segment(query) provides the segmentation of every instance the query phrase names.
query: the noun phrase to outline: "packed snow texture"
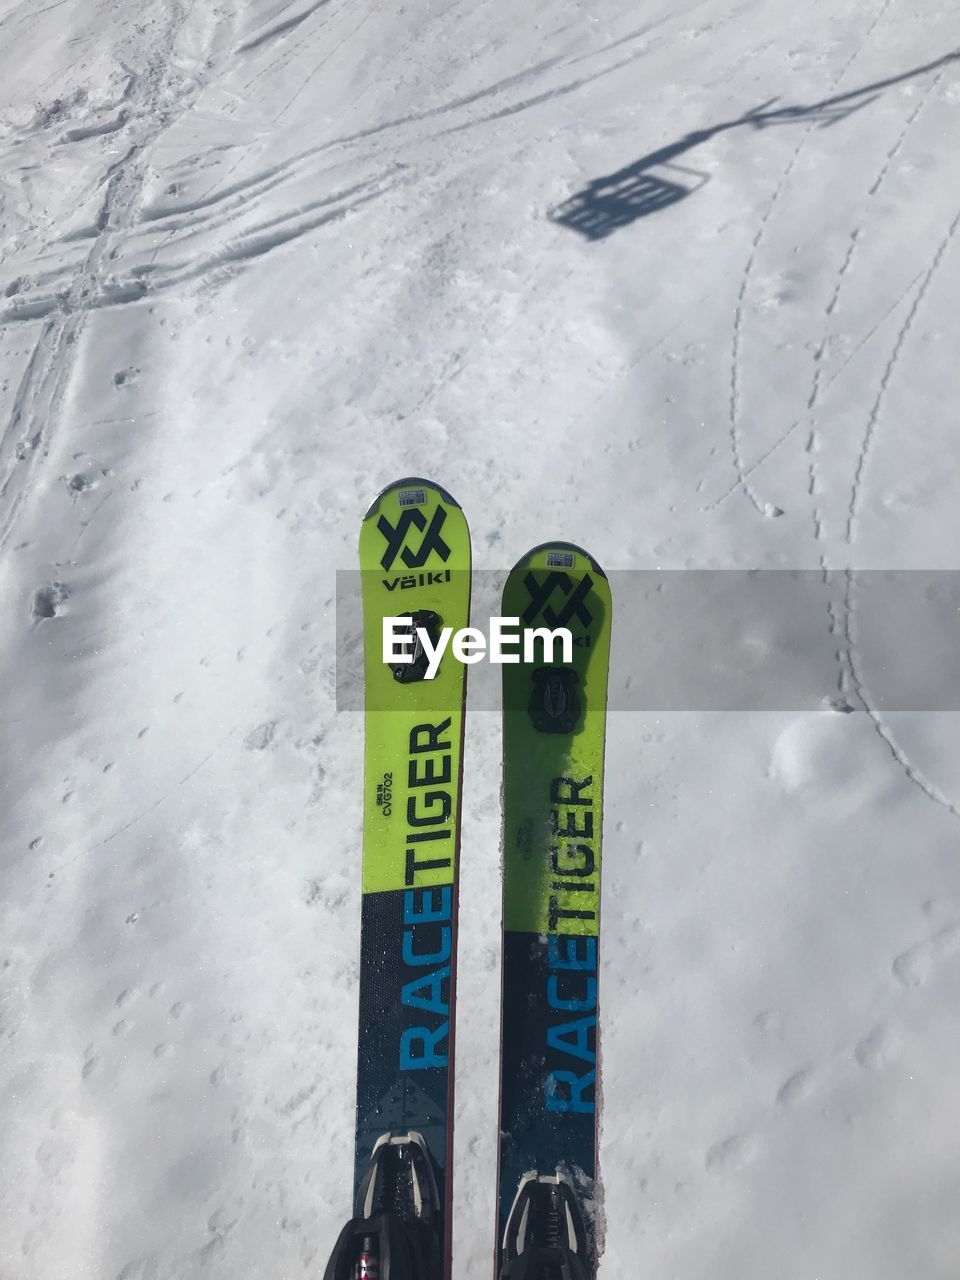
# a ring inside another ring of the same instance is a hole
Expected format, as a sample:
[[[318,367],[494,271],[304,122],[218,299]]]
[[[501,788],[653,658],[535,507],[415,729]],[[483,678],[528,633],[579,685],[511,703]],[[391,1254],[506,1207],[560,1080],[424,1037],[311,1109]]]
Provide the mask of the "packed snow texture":
[[[334,570],[354,568],[359,519],[379,488],[405,474],[434,477],[464,505],[479,567],[499,570],[551,535],[584,544],[610,569],[952,569],[958,567],[957,302],[960,279],[960,74],[956,1],[626,0],[375,4],[368,0],[64,0],[48,5],[0,0],[0,634],[2,894],[0,898],[0,1274],[6,1280],[317,1277],[350,1204],[358,956],[361,720],[334,703]],[[960,725],[953,714],[897,712],[859,698],[813,711],[611,712],[608,738],[602,967],[604,1252],[600,1278],[953,1280],[960,1267],[960,1076]],[[462,852],[454,1276],[479,1280],[492,1274],[499,988],[499,720],[481,709],[468,718]],[[614,622],[613,684],[630,668],[637,640]]]

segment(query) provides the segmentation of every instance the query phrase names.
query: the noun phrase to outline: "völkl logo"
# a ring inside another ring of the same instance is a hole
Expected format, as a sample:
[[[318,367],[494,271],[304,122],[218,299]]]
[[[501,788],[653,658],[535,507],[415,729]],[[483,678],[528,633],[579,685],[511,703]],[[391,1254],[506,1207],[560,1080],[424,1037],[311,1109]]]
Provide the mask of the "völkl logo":
[[[450,554],[450,549],[441,536],[441,531],[446,518],[446,510],[439,505],[434,511],[428,528],[426,517],[420,509],[410,508],[402,511],[396,526],[392,526],[384,515],[379,518],[377,528],[384,537],[387,545],[380,562],[383,569],[388,571],[399,553],[402,563],[411,569],[422,567],[432,552],[436,552],[441,561],[446,561]],[[423,534],[419,548],[416,552],[405,544],[411,525]]]
[[[588,628],[594,617],[585,604],[585,599],[593,585],[590,575],[586,573],[574,588],[567,573],[556,571],[549,574],[539,582],[532,572],[525,574],[524,583],[531,599],[523,615],[523,621],[529,626],[539,615],[552,627],[564,626],[575,616],[584,628]],[[556,610],[548,603],[555,588],[559,588],[566,597],[560,610]]]

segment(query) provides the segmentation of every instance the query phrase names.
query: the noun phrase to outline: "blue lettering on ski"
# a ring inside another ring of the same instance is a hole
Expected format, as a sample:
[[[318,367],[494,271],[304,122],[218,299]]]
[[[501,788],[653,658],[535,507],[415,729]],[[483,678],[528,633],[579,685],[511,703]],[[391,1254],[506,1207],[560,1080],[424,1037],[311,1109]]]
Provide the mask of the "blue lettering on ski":
[[[443,984],[449,980],[451,972],[451,965],[445,965],[421,978],[403,986],[401,996],[402,1002],[405,1006],[421,1009],[448,1017],[449,1007],[443,992]]]
[[[452,938],[452,885],[405,890],[403,919],[402,958],[405,966],[425,970],[401,988],[401,1002],[404,1008],[434,1015],[436,1020],[428,1026],[421,1015],[415,1025],[406,1026],[401,1035],[400,1052],[400,1070],[405,1071],[445,1068],[448,1064],[447,1048],[449,1033],[449,983],[451,975]]]
[[[565,1065],[551,1069],[544,1080],[544,1098],[546,1109],[551,1112],[592,1114],[595,1110],[596,1059],[595,1042],[596,1033],[597,983],[596,976],[597,954],[596,938],[551,934],[548,938],[548,963],[551,971],[547,979],[546,997],[548,1006],[559,1013],[575,1012],[590,1015],[552,1024],[547,1028],[546,1041],[548,1049],[563,1055]],[[570,1058],[589,1064],[591,1069],[585,1072],[571,1069]]]

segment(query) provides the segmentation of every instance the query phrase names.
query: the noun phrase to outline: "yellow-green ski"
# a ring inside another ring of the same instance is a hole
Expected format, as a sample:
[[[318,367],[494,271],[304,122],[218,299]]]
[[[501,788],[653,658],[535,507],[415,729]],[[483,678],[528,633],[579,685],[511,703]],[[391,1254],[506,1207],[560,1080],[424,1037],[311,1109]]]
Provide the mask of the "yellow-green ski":
[[[601,567],[581,547],[554,541],[533,549],[510,572],[503,595],[502,614],[520,619],[522,628],[569,629],[573,643],[568,657],[555,653],[503,667],[503,970],[497,1275],[506,1280],[518,1276],[556,1274],[587,1280],[596,1270],[598,1043],[598,979],[603,769],[611,616],[611,587]]]
[[[471,553],[468,527],[459,505],[442,487],[421,478],[406,478],[383,490],[363,519],[360,542],[363,612],[365,709],[361,948],[354,1221],[345,1229],[326,1275],[353,1277],[362,1250],[372,1251],[411,1250],[410,1263],[429,1280],[449,1280],[458,865],[466,668],[447,650],[433,679],[426,678],[423,662],[383,661],[383,618],[408,618],[410,631],[422,624],[429,636],[441,627],[463,628],[469,624]],[[390,1212],[397,1221],[373,1227],[371,1217]]]

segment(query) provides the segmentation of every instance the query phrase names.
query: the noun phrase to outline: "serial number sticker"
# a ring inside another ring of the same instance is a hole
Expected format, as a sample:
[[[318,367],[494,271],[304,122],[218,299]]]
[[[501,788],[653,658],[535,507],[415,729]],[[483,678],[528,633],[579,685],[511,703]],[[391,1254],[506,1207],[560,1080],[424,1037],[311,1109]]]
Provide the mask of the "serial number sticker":
[[[556,568],[572,569],[575,565],[575,555],[566,551],[547,551],[547,567]]]
[[[376,804],[383,809],[384,816],[390,817],[392,813],[393,783],[393,777],[392,772],[388,772],[383,775],[383,781],[377,784],[376,793]]]
[[[401,508],[405,508],[418,506],[422,506],[426,504],[426,494],[424,488],[418,488],[399,491],[399,504]]]

